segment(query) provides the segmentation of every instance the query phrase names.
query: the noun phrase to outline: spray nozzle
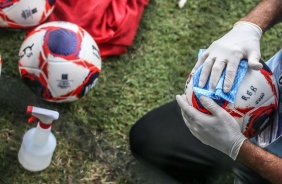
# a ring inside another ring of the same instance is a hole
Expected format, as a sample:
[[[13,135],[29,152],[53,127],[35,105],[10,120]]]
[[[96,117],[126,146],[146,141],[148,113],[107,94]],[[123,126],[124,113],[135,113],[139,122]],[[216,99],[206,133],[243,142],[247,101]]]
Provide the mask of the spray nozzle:
[[[57,120],[59,117],[59,113],[56,111],[46,109],[32,106],[28,106],[27,109],[27,114],[31,114],[33,116],[29,118],[28,121],[30,123],[37,119],[38,120],[41,127],[47,129],[52,125],[53,120]]]

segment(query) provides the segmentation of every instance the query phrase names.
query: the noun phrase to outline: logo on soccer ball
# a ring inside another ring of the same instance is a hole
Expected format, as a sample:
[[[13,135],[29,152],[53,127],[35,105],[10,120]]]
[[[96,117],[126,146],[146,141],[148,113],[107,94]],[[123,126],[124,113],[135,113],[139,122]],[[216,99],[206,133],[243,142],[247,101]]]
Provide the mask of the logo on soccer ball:
[[[62,74],[61,80],[58,80],[58,87],[62,88],[66,88],[71,87],[71,80],[68,80],[68,74]]]
[[[29,9],[22,10],[22,17],[25,19],[32,18],[32,15],[36,13],[37,13],[37,9],[36,8],[32,9],[28,8]]]
[[[34,47],[34,42],[32,45],[28,46],[25,48],[23,50],[19,55],[20,59],[21,58],[25,56],[27,56],[29,58],[33,55],[32,50],[33,45]]]

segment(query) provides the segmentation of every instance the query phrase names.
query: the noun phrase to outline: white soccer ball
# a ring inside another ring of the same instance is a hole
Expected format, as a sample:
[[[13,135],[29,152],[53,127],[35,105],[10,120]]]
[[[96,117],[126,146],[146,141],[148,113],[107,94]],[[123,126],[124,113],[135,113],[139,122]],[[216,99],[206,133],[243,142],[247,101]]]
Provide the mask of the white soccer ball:
[[[234,117],[238,123],[241,129],[241,131],[247,138],[251,138],[255,136],[267,127],[273,120],[274,113],[278,106],[278,89],[275,78],[271,71],[265,63],[261,62],[263,64],[263,68],[259,71],[253,70],[249,68],[248,69],[238,89],[238,91],[233,104],[223,99],[215,101]],[[210,114],[208,110],[204,108],[194,93],[192,88],[193,86],[193,76],[189,75],[185,88],[185,93],[188,101],[192,106],[205,113]]]
[[[40,24],[45,21],[48,16],[50,15],[53,10],[55,6],[55,1],[57,0],[2,0],[0,3],[0,27],[13,28],[25,28],[35,26]]]
[[[77,100],[89,92],[93,88],[97,81],[100,73],[102,63],[99,50],[96,43],[89,33],[82,28],[72,23],[59,21],[57,22],[50,22],[41,25],[27,35],[20,48],[18,65],[20,74],[24,82],[37,94],[46,101],[55,102],[67,102]]]

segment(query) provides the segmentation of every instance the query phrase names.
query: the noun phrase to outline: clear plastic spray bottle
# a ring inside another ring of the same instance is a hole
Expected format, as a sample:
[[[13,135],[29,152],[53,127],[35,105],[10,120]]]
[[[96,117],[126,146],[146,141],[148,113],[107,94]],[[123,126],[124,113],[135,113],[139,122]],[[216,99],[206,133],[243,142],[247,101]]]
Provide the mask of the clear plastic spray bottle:
[[[51,162],[54,151],[57,143],[55,137],[51,131],[52,121],[59,119],[59,112],[50,110],[32,106],[27,106],[27,114],[31,114],[31,118],[27,121],[30,123],[34,121],[34,120],[38,120],[37,127],[32,128],[25,133],[18,155],[19,161],[24,168],[30,171],[39,171],[43,170],[49,166]]]

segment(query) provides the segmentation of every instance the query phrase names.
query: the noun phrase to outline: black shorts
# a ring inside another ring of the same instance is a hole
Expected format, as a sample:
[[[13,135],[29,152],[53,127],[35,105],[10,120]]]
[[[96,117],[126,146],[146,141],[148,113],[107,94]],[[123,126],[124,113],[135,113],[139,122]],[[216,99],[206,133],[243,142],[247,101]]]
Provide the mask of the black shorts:
[[[152,110],[134,124],[130,132],[130,146],[133,156],[140,162],[153,167],[159,170],[173,178],[179,181],[188,181],[196,179],[201,179],[216,175],[223,172],[229,171],[234,173],[235,179],[235,183],[268,183],[268,182],[252,171],[244,166],[233,161],[230,157],[211,147],[203,144],[196,138],[191,133],[183,121],[180,108],[175,100],[162,106]]]

